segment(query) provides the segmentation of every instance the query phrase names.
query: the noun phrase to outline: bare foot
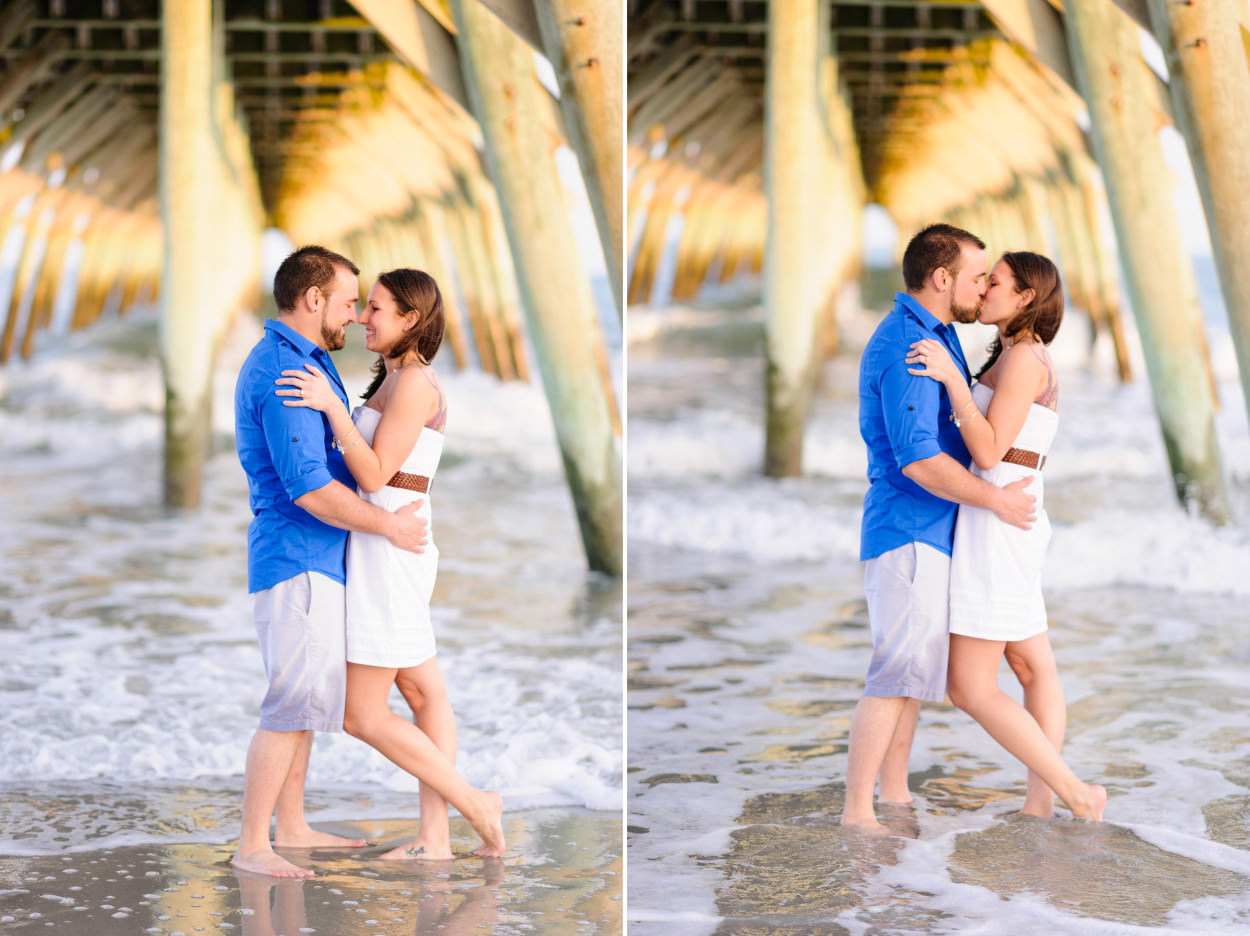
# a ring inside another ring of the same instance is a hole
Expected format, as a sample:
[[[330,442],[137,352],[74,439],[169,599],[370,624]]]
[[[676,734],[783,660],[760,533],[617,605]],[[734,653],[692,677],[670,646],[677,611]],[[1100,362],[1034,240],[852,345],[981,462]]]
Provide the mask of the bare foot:
[[[1070,804],[1074,816],[1097,822],[1101,822],[1107,798],[1107,792],[1103,786],[1091,784],[1086,787],[1087,795],[1080,804]]]
[[[287,832],[275,834],[274,845],[281,848],[306,849],[316,849],[359,848],[368,844],[365,839],[346,838],[315,830],[310,827],[305,827],[305,829],[294,833]]]
[[[908,789],[904,787],[899,790],[890,790],[882,789],[879,793],[877,798],[878,804],[883,804],[890,803],[902,805],[909,805],[913,804],[914,800]]]
[[[441,847],[426,843],[419,836],[416,840],[403,844],[380,856],[380,860],[403,861],[450,861],[453,857],[449,843],[444,843]]]
[[[293,878],[306,879],[316,876],[312,870],[296,866],[267,848],[252,853],[246,856],[236,853],[231,860],[231,864],[238,869],[279,878]]]
[[[1054,804],[1052,795],[1046,800],[1030,801],[1027,796],[1023,807],[1019,810],[1021,815],[1044,819],[1049,819],[1054,817]]]
[[[483,857],[501,857],[505,850],[505,840],[502,825],[502,799],[498,792],[486,791],[482,793],[484,805],[482,814],[475,818],[465,817],[482,839],[483,843],[473,854]]]
[[[850,819],[844,814],[841,820],[841,825],[851,831],[861,834],[874,837],[886,836],[892,834],[892,830],[878,821],[874,815],[863,819]]]

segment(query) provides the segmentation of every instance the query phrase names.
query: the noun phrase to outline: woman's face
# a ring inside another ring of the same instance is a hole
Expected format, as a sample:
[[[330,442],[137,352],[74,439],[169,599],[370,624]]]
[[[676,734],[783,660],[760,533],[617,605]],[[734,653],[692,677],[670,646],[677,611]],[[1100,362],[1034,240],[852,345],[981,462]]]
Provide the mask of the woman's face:
[[[381,282],[374,284],[367,298],[366,306],[359,316],[359,322],[365,329],[365,345],[368,350],[387,355],[405,334],[412,320],[401,315],[398,304],[393,295]]]
[[[1009,321],[1017,315],[1023,306],[1011,268],[1005,261],[1001,260],[995,264],[989,275],[987,291],[979,311],[978,320],[984,324],[1001,325]]]

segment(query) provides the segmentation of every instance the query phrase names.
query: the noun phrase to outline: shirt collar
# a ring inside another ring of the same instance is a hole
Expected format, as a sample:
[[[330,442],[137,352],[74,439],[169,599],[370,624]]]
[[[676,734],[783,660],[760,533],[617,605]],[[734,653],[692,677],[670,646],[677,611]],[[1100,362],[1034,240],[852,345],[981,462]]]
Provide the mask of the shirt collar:
[[[264,328],[275,333],[277,337],[288,342],[305,356],[310,357],[317,356],[318,352],[324,352],[324,350],[315,344],[283,322],[276,319],[265,319]]]
[[[939,320],[936,316],[915,299],[905,292],[895,292],[895,304],[901,306],[914,317],[928,330],[943,333],[946,329],[946,325]]]

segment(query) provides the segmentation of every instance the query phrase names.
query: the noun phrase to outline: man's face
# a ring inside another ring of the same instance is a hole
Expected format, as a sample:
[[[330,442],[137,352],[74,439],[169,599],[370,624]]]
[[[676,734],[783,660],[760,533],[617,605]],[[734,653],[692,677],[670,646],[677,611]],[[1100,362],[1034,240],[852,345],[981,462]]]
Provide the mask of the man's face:
[[[333,351],[343,348],[345,344],[345,325],[356,321],[356,307],[358,299],[358,278],[346,268],[338,267],[334,282],[325,296],[320,329],[323,346],[326,350]]]
[[[987,262],[984,250],[966,245],[961,250],[961,264],[950,292],[950,308],[953,321],[957,323],[970,323],[976,321],[978,310],[987,290]]]

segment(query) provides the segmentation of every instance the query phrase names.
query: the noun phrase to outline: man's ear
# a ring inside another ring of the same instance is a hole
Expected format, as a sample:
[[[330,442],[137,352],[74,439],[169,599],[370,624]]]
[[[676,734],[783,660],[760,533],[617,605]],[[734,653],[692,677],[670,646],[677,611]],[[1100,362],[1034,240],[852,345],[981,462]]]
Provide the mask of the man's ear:
[[[940,292],[944,292],[948,289],[949,273],[944,267],[936,267],[931,275],[931,282],[934,288]]]
[[[319,287],[314,285],[305,290],[303,297],[308,309],[315,312],[319,310],[319,303],[322,296],[322,292]]]

